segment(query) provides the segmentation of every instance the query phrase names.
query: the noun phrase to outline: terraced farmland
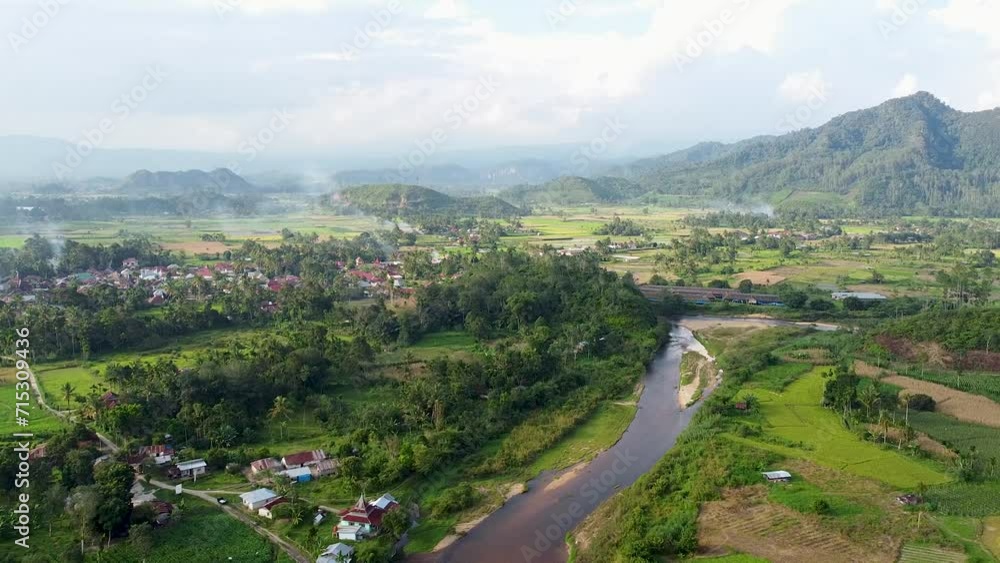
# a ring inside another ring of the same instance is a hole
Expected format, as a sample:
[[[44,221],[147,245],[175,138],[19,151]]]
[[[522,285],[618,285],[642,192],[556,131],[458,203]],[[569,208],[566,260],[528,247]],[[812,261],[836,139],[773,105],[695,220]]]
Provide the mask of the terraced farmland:
[[[897,563],[965,563],[968,558],[964,553],[956,552],[932,546],[914,543],[909,543],[904,545]]]

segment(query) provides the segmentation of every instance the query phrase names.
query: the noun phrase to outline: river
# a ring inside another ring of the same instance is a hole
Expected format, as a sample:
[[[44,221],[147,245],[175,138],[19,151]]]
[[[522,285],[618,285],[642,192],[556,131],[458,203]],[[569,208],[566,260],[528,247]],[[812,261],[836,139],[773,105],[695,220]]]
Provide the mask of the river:
[[[542,474],[528,483],[528,491],[513,498],[455,543],[431,557],[421,556],[418,560],[442,563],[564,563],[568,556],[564,537],[616,491],[630,485],[654,466],[675,443],[702,403],[683,410],[678,404],[677,393],[680,377],[680,362],[684,352],[699,346],[691,331],[716,325],[737,327],[766,326],[803,326],[781,321],[759,318],[690,317],[674,325],[669,343],[652,361],[643,380],[644,387],[635,417],[617,444],[599,455],[584,467]],[[811,326],[820,330],[830,330],[825,326]]]

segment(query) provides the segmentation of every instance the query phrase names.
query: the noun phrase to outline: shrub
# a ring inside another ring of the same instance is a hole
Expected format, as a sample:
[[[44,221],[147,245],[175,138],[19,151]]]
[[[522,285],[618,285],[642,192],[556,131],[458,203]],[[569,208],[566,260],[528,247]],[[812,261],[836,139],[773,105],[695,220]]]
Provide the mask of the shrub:
[[[438,497],[431,502],[429,507],[432,515],[435,517],[442,517],[457,513],[474,505],[477,501],[479,497],[479,493],[469,483],[464,483],[446,490]]]
[[[908,403],[909,408],[920,411],[933,412],[936,407],[936,401],[931,397],[924,394],[915,394],[909,398]]]
[[[813,504],[812,509],[814,513],[821,515],[827,515],[832,512],[832,508],[829,502],[824,499],[816,499]]]

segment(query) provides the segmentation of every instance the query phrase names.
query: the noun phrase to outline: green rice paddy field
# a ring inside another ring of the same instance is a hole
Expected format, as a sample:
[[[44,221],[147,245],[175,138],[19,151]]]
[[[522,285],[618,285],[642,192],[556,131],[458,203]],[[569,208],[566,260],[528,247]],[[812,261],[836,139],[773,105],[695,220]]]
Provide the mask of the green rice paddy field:
[[[952,479],[941,469],[929,463],[905,456],[862,441],[845,427],[837,415],[820,405],[825,381],[821,375],[829,368],[816,368],[790,385],[781,393],[759,390],[747,390],[742,393],[755,395],[760,400],[760,410],[766,421],[764,432],[781,440],[801,445],[796,447],[733,436],[734,440],[744,442],[794,458],[803,458],[827,467],[878,480],[903,489],[914,488],[921,484],[931,485],[947,483]]]

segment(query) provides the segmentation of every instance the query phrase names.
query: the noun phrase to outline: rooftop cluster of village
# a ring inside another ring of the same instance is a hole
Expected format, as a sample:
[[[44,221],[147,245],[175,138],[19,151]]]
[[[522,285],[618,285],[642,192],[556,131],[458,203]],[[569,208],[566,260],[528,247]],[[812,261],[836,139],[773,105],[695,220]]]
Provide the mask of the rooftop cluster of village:
[[[121,269],[91,269],[57,277],[46,277],[35,275],[21,275],[17,272],[0,282],[0,300],[9,304],[17,301],[28,303],[43,300],[54,289],[74,289],[78,293],[86,295],[100,288],[109,288],[123,292],[136,289],[143,293],[147,304],[151,306],[165,305],[174,296],[195,287],[203,294],[217,289],[227,294],[234,284],[245,282],[274,293],[299,285],[302,280],[296,275],[269,276],[251,262],[219,262],[201,266],[161,265],[146,265],[136,258],[126,258],[121,265]],[[351,263],[336,261],[337,270],[347,276],[348,286],[356,289],[357,297],[370,297],[380,294],[408,295],[413,292],[406,285],[401,262],[376,260],[368,264],[360,256]],[[265,301],[261,306],[264,310],[274,309],[274,303]]]

